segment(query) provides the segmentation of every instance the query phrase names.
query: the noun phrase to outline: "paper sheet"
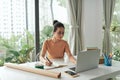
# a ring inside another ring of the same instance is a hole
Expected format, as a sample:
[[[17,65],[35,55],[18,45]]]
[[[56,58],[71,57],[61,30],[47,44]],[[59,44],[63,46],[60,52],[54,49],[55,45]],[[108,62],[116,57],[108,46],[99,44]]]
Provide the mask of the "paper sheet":
[[[50,66],[44,66],[44,69],[47,70],[58,68],[64,67],[68,65],[66,64],[61,64],[53,62],[54,63]]]

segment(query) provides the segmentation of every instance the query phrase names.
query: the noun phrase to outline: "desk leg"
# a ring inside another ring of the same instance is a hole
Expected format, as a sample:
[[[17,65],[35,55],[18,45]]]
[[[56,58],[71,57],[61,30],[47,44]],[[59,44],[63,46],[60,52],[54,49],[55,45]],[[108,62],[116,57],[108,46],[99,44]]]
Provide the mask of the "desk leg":
[[[115,80],[120,80],[120,75],[117,75]]]
[[[109,80],[116,80],[116,78],[108,78],[110,79],[106,79]]]

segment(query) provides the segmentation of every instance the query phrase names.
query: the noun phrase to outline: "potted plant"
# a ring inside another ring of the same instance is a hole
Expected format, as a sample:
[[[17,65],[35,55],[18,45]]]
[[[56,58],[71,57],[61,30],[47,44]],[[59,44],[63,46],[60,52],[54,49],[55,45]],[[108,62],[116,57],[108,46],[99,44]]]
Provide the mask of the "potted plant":
[[[120,50],[118,49],[114,49],[113,58],[114,60],[119,61],[120,61]]]
[[[30,61],[30,55],[31,53],[34,49],[33,45],[34,43],[32,34],[29,33],[31,32],[26,31],[26,34],[24,35],[16,35],[18,36],[13,35],[8,39],[5,38],[0,36],[0,49],[1,49],[6,51],[5,58],[6,63],[7,62],[20,63],[24,63]],[[27,37],[27,39],[30,41],[28,42],[26,41],[26,35]],[[1,61],[3,61],[2,59]]]
[[[34,48],[35,47],[30,47],[27,45],[21,46],[23,47],[19,50],[16,50],[12,48],[11,48],[8,46],[3,45],[6,47],[6,55],[5,62],[19,63],[24,63],[30,61],[30,53]]]

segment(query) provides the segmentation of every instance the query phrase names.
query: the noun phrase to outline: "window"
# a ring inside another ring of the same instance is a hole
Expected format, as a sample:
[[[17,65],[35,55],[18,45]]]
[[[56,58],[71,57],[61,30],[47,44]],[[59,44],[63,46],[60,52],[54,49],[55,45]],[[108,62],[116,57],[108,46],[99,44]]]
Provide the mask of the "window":
[[[35,24],[35,16],[38,16],[36,15],[35,14],[35,0],[0,0],[0,50],[3,50],[3,48],[7,48],[9,50],[13,50],[9,52],[5,52],[7,53],[6,56],[5,61],[10,62],[18,63],[22,63],[28,61],[30,60],[25,58],[28,56],[24,55],[23,54],[26,54],[20,52],[25,52],[26,49],[31,50],[32,50],[34,46]],[[69,27],[68,29],[67,11],[66,9],[65,2],[67,0],[39,0],[39,14],[40,38],[40,46],[42,46],[43,41],[48,38],[52,36],[52,29],[53,31],[52,21],[55,19],[60,21],[65,24],[66,29],[64,30],[66,30],[64,39],[68,40],[67,39],[68,31]],[[44,36],[47,34],[48,34],[51,33],[50,35]],[[22,59],[22,60],[19,58],[20,56]],[[41,35],[44,34],[46,34],[45,35]],[[11,53],[12,55],[12,56],[10,55]],[[22,54],[22,56],[20,55]]]
[[[120,61],[120,7],[119,9],[120,5],[120,0],[116,0],[115,9],[114,8],[113,18],[111,26],[111,31],[110,29],[111,33],[112,47],[113,52],[114,54],[113,59],[114,59],[118,61]]]
[[[67,40],[69,28],[68,27],[67,11],[66,6],[66,0],[41,0],[39,1],[40,9],[39,7],[40,11],[40,18],[39,16],[40,22],[40,50],[41,48],[43,43],[45,39],[46,39],[52,36],[53,25],[52,24],[53,20],[57,20],[61,22],[65,25],[65,32],[64,39]]]
[[[34,46],[34,37],[33,39],[34,31],[35,23],[34,19],[35,13],[34,8],[35,4],[34,6],[34,0],[0,0],[0,49],[7,48],[8,50],[6,50],[10,52],[6,52],[6,58],[5,60],[9,62],[11,62],[22,63],[27,61],[25,56],[27,54],[23,52],[26,50],[29,50],[33,48]],[[21,57],[22,60],[21,60],[17,57]],[[11,51],[13,52],[9,51],[9,50],[13,50]],[[14,56],[11,56],[12,55]]]

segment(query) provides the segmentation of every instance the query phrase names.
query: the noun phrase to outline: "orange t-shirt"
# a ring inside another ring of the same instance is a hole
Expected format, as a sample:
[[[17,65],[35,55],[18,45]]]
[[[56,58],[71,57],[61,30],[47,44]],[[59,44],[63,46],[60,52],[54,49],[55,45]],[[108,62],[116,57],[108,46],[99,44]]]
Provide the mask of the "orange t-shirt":
[[[59,42],[53,42],[52,38],[47,40],[43,43],[42,52],[47,52],[47,54],[48,58],[52,59],[59,58],[63,58],[64,56],[65,51],[67,53],[71,52],[70,51],[69,46],[67,42],[68,41],[62,40],[57,41]]]

